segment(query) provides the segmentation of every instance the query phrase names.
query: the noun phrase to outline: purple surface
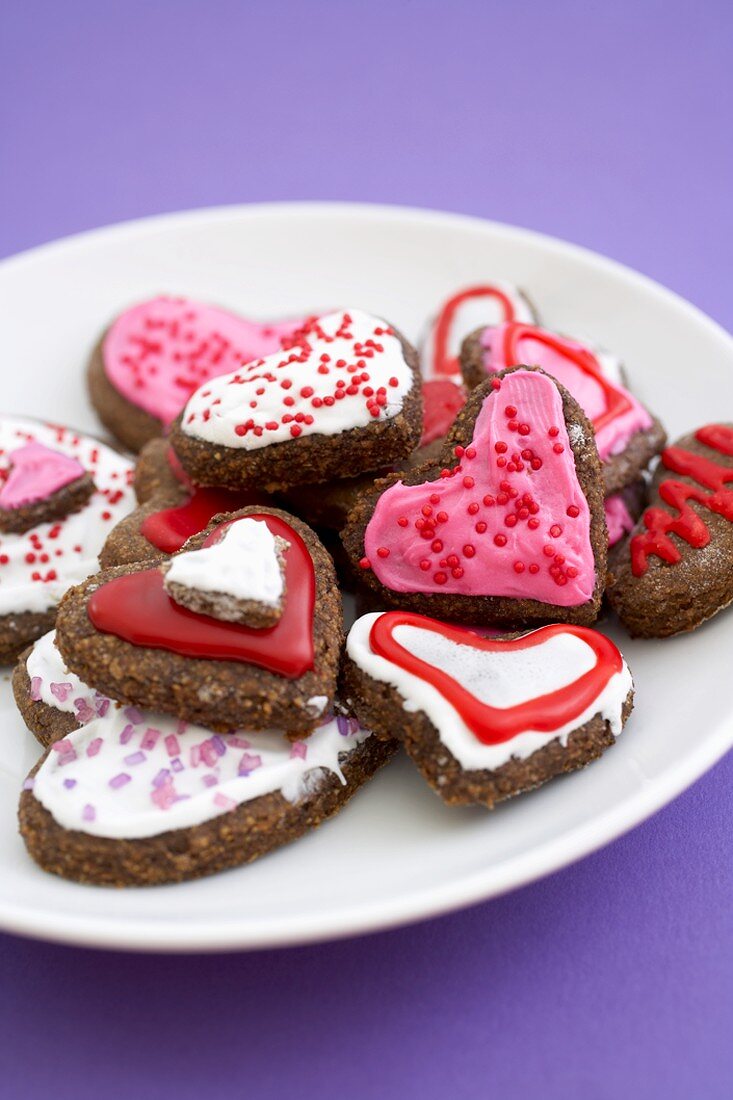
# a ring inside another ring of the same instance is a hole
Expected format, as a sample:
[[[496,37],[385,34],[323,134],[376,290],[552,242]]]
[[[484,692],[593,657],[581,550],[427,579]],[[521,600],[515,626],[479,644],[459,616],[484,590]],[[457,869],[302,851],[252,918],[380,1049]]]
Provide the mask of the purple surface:
[[[730,55],[733,10],[728,2],[502,3],[200,2],[5,2],[0,29],[0,255],[88,227],[160,211],[236,201],[301,198],[367,199],[454,209],[537,228],[595,248],[656,277],[731,327],[732,149],[729,120],[733,89]],[[733,758],[729,757],[673,805],[608,849],[543,882],[458,915],[361,940],[274,953],[189,959],[101,954],[0,937],[0,1095],[73,1097],[245,1095],[256,1097],[527,1096],[570,1099],[730,1097],[733,1090],[733,877],[731,854]]]

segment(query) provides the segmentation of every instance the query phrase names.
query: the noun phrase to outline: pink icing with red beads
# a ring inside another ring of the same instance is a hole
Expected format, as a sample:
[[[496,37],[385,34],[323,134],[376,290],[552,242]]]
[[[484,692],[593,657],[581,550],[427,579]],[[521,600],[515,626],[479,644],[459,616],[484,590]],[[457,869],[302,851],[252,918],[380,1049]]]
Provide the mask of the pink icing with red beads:
[[[522,364],[540,366],[564,385],[575,398],[595,427],[597,448],[602,462],[622,452],[633,435],[652,427],[652,420],[648,412],[618,380],[620,373],[619,363],[611,356],[598,353],[586,345],[535,326],[524,326],[515,342],[515,353],[508,362],[505,352],[507,331],[517,326],[508,323],[484,329],[481,338],[484,349],[484,365],[488,373],[498,372],[506,368]],[[609,405],[609,392],[625,399],[619,403],[620,412],[609,419],[606,415]],[[580,359],[586,360],[591,369],[582,369]]]
[[[11,510],[44,500],[83,476],[86,471],[75,458],[37,442],[30,442],[7,455],[10,465],[5,482],[0,489],[0,508]]]
[[[363,568],[371,568],[380,582],[393,591],[527,598],[562,606],[577,606],[591,599],[596,583],[595,560],[590,538],[590,511],[578,479],[559,392],[551,379],[537,372],[518,370],[494,382],[494,390],[485,398],[469,447],[456,447],[456,466],[443,470],[439,481],[407,486],[400,481],[383,492],[366,529]],[[569,430],[582,443],[582,429],[572,424]]]
[[[108,329],[103,342],[102,352],[105,371],[109,380],[125,399],[161,421],[167,428],[181,410],[192,393],[210,379],[236,370],[242,363],[279,350],[281,338],[290,336],[303,321],[297,320],[274,323],[253,322],[220,308],[183,298],[157,297],[141,303],[123,312]]]

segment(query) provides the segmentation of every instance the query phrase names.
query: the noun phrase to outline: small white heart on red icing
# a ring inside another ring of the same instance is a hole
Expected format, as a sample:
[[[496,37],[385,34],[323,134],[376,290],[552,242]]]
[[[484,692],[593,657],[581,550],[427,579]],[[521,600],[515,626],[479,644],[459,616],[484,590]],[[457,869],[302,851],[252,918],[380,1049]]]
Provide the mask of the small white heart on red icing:
[[[302,320],[263,323],[248,320],[223,309],[182,298],[157,297],[124,311],[110,327],[104,339],[102,351],[105,371],[112,384],[128,400],[168,426],[180,412],[189,396],[209,379],[235,370],[244,362],[275,351],[301,324]]]
[[[403,345],[386,321],[358,310],[345,310],[309,321],[298,333],[293,348],[249,363],[230,375],[214,379],[196,392],[186,406],[181,423],[183,433],[217,445],[250,450],[308,435],[336,435],[349,430],[382,422],[397,416],[415,381],[413,370],[405,358]]]
[[[470,446],[456,448],[458,463],[438,480],[409,486],[397,481],[380,496],[365,531],[365,568],[371,568],[381,584],[393,591],[523,598],[571,608],[591,600],[597,582],[589,506],[578,478],[568,430],[582,443],[582,426],[566,426],[560,392],[549,377],[537,371],[519,370],[495,380],[477,418]]]
[[[564,738],[599,712],[608,720],[615,734],[621,730],[623,705],[631,688],[631,677],[619,651],[607,637],[591,629],[563,624],[543,627],[515,639],[480,637],[465,628],[457,628],[417,614],[399,611],[365,615],[354,624],[347,640],[347,654],[371,678],[390,684],[401,695],[406,710],[425,712],[450,750],[466,768],[496,767],[513,756],[525,757],[552,738]]]

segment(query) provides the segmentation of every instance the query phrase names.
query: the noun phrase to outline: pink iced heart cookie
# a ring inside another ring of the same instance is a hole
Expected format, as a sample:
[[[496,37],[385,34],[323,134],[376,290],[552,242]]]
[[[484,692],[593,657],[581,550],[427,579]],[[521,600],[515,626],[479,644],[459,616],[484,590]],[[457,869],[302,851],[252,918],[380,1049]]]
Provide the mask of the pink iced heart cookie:
[[[422,369],[426,378],[460,380],[461,370],[459,358],[462,342],[475,328],[511,321],[535,322],[537,318],[533,307],[523,292],[511,284],[502,282],[482,282],[461,288],[445,300],[430,324],[420,348]]]
[[[461,354],[461,365],[465,381],[470,386],[476,385],[490,375],[520,364],[537,365],[561,382],[575,398],[593,424],[599,455],[604,466],[604,479],[607,493],[611,493],[635,480],[664,442],[665,436],[661,426],[623,384],[621,365],[614,356],[537,326],[516,320],[476,330],[465,342]]]
[[[38,525],[77,511],[85,505],[94,491],[94,481],[76,458],[39,442],[31,440],[8,454],[9,465],[5,472],[6,476],[0,488],[0,531],[22,533]]]
[[[251,359],[274,352],[302,323],[302,319],[282,322],[255,322],[220,308],[188,299],[161,296],[143,302],[121,313],[106,331],[92,358],[89,375],[93,403],[106,426],[131,449],[137,450],[149,439],[167,429],[195,390],[210,379],[230,372]]]
[[[421,384],[416,352],[387,321],[356,309],[348,309],[310,320],[296,334],[291,347],[249,363],[198,388],[171,430],[171,442],[185,470],[196,483],[236,489],[255,487],[271,490],[301,484],[326,482],[345,474],[354,475],[385,467],[407,457],[419,441],[422,428]]]
[[[557,774],[580,767],[596,757],[619,735],[632,706],[633,686],[628,667],[613,641],[586,627],[552,624],[518,637],[483,638],[470,631],[409,612],[370,613],[357,620],[347,637],[344,685],[360,719],[382,737],[396,735],[427,780],[445,801],[456,804],[478,802],[488,806],[545,782]]]
[[[440,463],[430,463],[401,478],[397,475],[378,483],[356,507],[343,534],[344,543],[365,584],[391,605],[432,613],[460,622],[516,625],[553,619],[587,624],[597,617],[605,578],[606,540],[600,467],[591,426],[571,396],[543,371],[520,367],[486,382],[474,391],[451,431]]]

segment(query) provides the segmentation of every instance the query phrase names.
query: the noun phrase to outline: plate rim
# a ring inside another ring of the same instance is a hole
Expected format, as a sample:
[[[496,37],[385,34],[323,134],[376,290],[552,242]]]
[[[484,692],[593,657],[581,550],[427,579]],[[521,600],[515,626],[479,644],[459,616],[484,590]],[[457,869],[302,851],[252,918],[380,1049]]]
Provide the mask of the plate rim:
[[[696,748],[657,779],[645,781],[635,794],[601,816],[588,820],[568,834],[452,882],[415,890],[399,896],[299,918],[296,929],[293,917],[198,921],[193,928],[168,920],[102,918],[78,913],[62,915],[0,900],[0,928],[5,932],[47,941],[94,948],[165,953],[212,952],[274,948],[342,939],[423,921],[497,897],[561,870],[628,833],[692,785],[733,746],[733,717],[719,722]],[[52,240],[0,259],[0,277],[59,252],[167,226],[276,216],[298,218],[316,212],[331,217],[420,222],[492,233],[507,240],[533,244],[574,257],[642,288],[706,328],[733,356],[733,338],[723,326],[690,301],[641,272],[586,247],[541,232],[472,215],[406,205],[318,200],[211,206],[161,213],[115,223]]]

